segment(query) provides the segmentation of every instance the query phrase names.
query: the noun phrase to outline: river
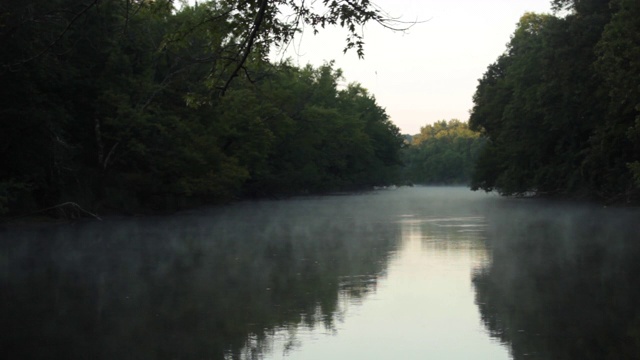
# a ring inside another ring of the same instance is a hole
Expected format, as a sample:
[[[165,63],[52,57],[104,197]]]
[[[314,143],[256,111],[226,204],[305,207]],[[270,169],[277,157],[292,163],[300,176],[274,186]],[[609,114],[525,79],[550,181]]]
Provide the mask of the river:
[[[640,359],[640,211],[636,208],[608,208],[596,205],[528,199],[509,199],[456,187],[412,187],[353,194],[248,202],[166,216],[117,218],[68,224],[0,228],[0,320],[4,328],[0,346],[7,359],[507,359]]]

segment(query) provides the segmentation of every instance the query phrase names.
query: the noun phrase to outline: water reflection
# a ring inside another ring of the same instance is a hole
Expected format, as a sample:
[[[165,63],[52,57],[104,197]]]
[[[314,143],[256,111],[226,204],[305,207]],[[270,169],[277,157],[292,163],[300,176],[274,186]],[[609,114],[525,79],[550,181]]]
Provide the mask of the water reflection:
[[[256,358],[269,349],[269,338],[276,330],[321,327],[332,330],[339,319],[341,298],[361,299],[374,290],[398,239],[398,228],[376,220],[379,216],[357,200],[346,203],[338,197],[314,200],[241,204],[228,208],[179,216],[108,221],[97,223],[42,227],[35,229],[2,231],[0,246],[0,319],[5,329],[0,344],[6,358],[125,359],[225,359]],[[353,217],[354,210],[362,217]]]
[[[391,211],[385,210],[389,223],[399,225],[401,237],[399,246],[390,259],[385,277],[378,277],[375,290],[357,308],[349,307],[349,303],[342,303],[344,318],[334,334],[317,328],[295,333],[297,347],[289,350],[288,332],[276,332],[268,359],[306,360],[335,359],[489,359],[496,360],[508,358],[508,351],[504,346],[491,339],[483,327],[478,309],[474,302],[474,292],[471,282],[471,273],[486,264],[489,259],[484,242],[486,223],[484,216],[485,210],[495,199],[481,194],[466,194],[463,189],[419,189],[406,192],[407,198],[402,199],[403,193],[396,194],[406,205]],[[399,199],[390,199],[389,206]]]
[[[622,246],[615,257],[598,258],[604,245],[597,242],[569,246],[570,241],[546,241],[562,231],[582,235],[614,233],[616,223],[602,229],[590,223],[583,229],[569,217],[561,225],[547,224],[548,219],[562,219],[561,212],[549,217],[503,207],[511,202],[458,188],[417,188],[346,196],[255,202],[167,217],[120,219],[70,225],[0,230],[0,319],[6,330],[0,340],[0,346],[6,358],[123,359],[394,359],[508,359],[507,344],[518,354],[532,353],[549,344],[534,341],[517,330],[531,331],[529,321],[551,324],[544,318],[558,316],[545,307],[561,306],[539,290],[545,282],[559,281],[549,274],[600,261],[607,264],[621,263],[623,267],[606,276],[598,275],[605,283],[616,276],[632,285],[634,243]],[[624,291],[610,287],[618,302],[639,300]],[[591,289],[601,305],[610,301]],[[526,299],[540,293],[543,299]]]
[[[513,359],[640,359],[640,251],[640,211],[630,209],[609,209],[529,200],[525,201],[506,201],[489,214],[487,236],[492,252],[492,262],[475,275],[473,280],[476,290],[476,300],[485,325],[493,337],[510,346]]]

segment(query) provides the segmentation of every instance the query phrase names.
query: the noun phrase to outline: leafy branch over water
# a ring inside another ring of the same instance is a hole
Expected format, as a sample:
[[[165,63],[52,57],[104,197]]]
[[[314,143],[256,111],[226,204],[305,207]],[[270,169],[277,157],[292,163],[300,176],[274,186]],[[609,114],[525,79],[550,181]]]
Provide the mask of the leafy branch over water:
[[[124,0],[83,3],[74,0],[8,2],[0,7],[0,81],[5,84],[0,91],[0,213],[17,215],[72,201],[91,212],[168,210],[249,196],[270,196],[355,189],[394,183],[403,139],[375,98],[357,83],[339,89],[343,74],[330,63],[318,68],[268,62],[270,47],[288,42],[303,23],[316,27],[340,25],[356,38],[347,47],[362,51],[363,40],[357,36],[359,27],[370,21],[388,25],[394,22],[369,1],[325,1],[326,14],[314,12],[308,4],[291,1],[209,1],[176,9],[171,1]],[[280,12],[283,5],[292,6],[299,16],[295,21],[282,21]]]

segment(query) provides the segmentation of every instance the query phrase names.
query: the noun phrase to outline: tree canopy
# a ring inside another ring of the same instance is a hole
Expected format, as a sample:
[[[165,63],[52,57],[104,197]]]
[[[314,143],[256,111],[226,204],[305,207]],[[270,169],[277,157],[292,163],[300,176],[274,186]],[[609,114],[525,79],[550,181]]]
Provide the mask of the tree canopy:
[[[640,6],[635,0],[554,0],[555,9],[568,11],[566,16],[527,13],[521,18],[505,53],[489,66],[477,88],[470,123],[472,129],[480,131],[488,137],[488,144],[481,154],[472,181],[472,187],[489,191],[495,189],[505,195],[536,194],[594,198],[616,202],[637,200],[640,188],[639,175],[640,144],[638,137],[639,96],[637,86],[640,74],[637,62],[640,49],[638,17]]]
[[[330,63],[320,67],[297,68],[288,63],[269,63],[266,50],[274,42],[286,41],[298,23],[281,20],[280,5],[294,1],[209,1],[176,9],[171,1],[125,0],[110,1],[34,0],[26,2],[11,1],[0,5],[0,80],[4,86],[0,90],[0,213],[24,213],[72,200],[92,209],[111,209],[135,212],[150,209],[168,209],[243,196],[338,190],[390,183],[395,178],[402,138],[374,97],[358,84],[339,89],[342,74]],[[338,6],[321,21],[301,5],[299,22],[316,18],[320,27],[336,22],[345,27],[367,21],[384,21],[368,1],[344,2],[326,2],[328,9]],[[267,6],[259,35],[251,39],[252,25],[262,6]]]
[[[215,32],[219,36],[210,43],[202,43],[198,45],[199,53],[192,50],[182,55],[185,62],[211,62],[210,77],[212,87],[223,94],[238,75],[249,76],[247,62],[257,58],[266,59],[273,46],[287,46],[297,34],[308,26],[316,34],[327,26],[339,27],[346,30],[344,52],[354,49],[359,57],[364,57],[364,41],[363,26],[368,23],[376,23],[393,31],[403,31],[414,25],[393,17],[369,0],[324,0],[317,2],[307,2],[303,0],[200,0],[191,8],[187,1],[159,0],[118,0],[114,1],[94,0],[30,0],[25,2],[13,1],[0,7],[2,31],[1,37],[36,40],[29,45],[15,48],[19,53],[0,63],[5,68],[14,69],[23,64],[53,53],[64,51],[75,32],[90,32],[91,25],[85,26],[95,18],[95,14],[109,12],[110,19],[104,19],[102,26],[108,26],[113,33],[124,37],[137,36],[129,31],[142,19],[138,15],[153,9],[155,19],[172,22],[172,28],[156,39],[154,52],[169,53],[177,46],[184,49],[184,41],[199,32]],[[87,35],[85,40],[91,41],[93,33]]]
[[[410,145],[403,151],[403,157],[405,164],[405,179],[411,183],[430,184],[468,184],[474,167],[477,156],[484,145],[485,139],[477,132],[470,130],[467,123],[453,119],[448,121],[443,120],[421,127],[421,132],[413,137]]]

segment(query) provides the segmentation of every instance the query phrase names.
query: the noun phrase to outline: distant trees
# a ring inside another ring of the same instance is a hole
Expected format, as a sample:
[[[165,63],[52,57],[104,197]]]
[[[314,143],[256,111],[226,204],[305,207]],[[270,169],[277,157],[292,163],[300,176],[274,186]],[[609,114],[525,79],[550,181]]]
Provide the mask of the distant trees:
[[[468,184],[478,154],[484,145],[485,139],[477,132],[470,130],[468,124],[455,119],[448,121],[442,120],[421,128],[421,132],[413,137],[411,145],[404,150],[405,177],[410,183],[431,184]]]
[[[288,64],[271,64],[267,59],[268,48],[273,41],[284,41],[286,24],[278,24],[274,7],[262,26],[261,40],[254,38],[247,57],[248,18],[258,16],[259,6],[276,2],[207,1],[193,7],[174,8],[172,1],[119,0],[78,2],[70,0],[12,2],[0,5],[0,157],[0,213],[23,213],[71,200],[89,208],[140,211],[151,209],[174,209],[186,205],[250,195],[334,190],[389,183],[397,166],[402,139],[374,98],[357,84],[340,91],[336,85],[341,75],[331,64],[318,68],[299,69]],[[344,24],[351,32],[351,22],[383,19],[355,11],[345,14]],[[359,1],[346,3],[332,17],[356,5],[363,9],[373,5]]]
[[[260,84],[257,96],[271,108],[273,118],[266,119],[272,146],[263,153],[265,162],[258,171],[254,171],[246,190],[253,194],[316,192],[332,190],[346,190],[377,185],[387,185],[396,182],[401,164],[400,151],[403,141],[398,129],[389,119],[386,113],[366,90],[357,84],[350,84],[344,89],[338,91],[338,83],[342,78],[341,71],[333,69],[332,63],[316,69],[310,66],[299,68],[284,63],[277,66],[275,72]]]
[[[505,53],[489,67],[479,83],[474,99],[475,104],[470,119],[470,128],[482,132],[489,140],[480,156],[472,180],[473,189],[496,190],[505,195],[515,195],[529,193],[564,196],[597,198],[610,201],[625,201],[637,198],[640,190],[638,179],[640,144],[638,136],[640,103],[638,89],[640,70],[636,61],[640,55],[639,26],[640,4],[635,0],[589,1],[555,0],[554,7],[570,11],[565,17],[528,13],[522,17]]]

